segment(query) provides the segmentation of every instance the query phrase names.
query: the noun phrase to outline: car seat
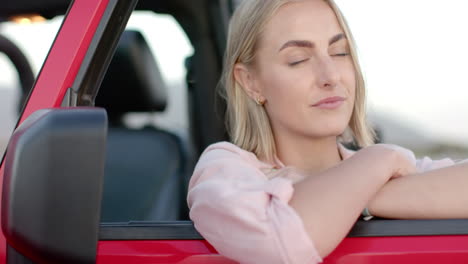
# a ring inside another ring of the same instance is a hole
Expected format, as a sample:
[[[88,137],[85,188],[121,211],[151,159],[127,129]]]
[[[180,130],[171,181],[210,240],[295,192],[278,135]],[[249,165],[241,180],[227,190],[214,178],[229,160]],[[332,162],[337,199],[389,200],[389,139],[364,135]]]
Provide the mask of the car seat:
[[[126,113],[159,112],[164,110],[167,102],[166,87],[159,71],[157,63],[152,53],[142,34],[138,31],[128,30],[124,31],[96,99],[96,106],[104,107],[107,111],[109,120],[109,126],[107,142],[107,153],[101,217],[101,222],[158,221],[165,221],[187,219],[187,207],[185,202],[187,171],[186,163],[187,159],[181,140],[174,134],[150,125],[140,129],[133,129],[126,126],[123,118]]]
[[[18,74],[19,79],[21,86],[20,101],[19,99],[18,108],[20,112],[27,97],[27,96],[31,90],[35,80],[35,76],[33,72],[32,68],[28,60],[23,52],[18,48],[16,44],[6,37],[0,34],[0,53],[4,53],[10,60],[14,66]]]

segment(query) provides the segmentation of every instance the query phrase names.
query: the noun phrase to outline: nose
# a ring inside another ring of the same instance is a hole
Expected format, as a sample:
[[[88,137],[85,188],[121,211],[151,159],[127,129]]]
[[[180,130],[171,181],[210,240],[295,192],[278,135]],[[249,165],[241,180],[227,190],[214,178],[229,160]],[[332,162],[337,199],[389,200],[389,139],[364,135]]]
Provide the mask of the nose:
[[[337,86],[341,78],[341,76],[336,64],[335,63],[332,58],[328,56],[325,56],[318,60],[317,71],[318,72],[317,79],[317,84],[320,88],[327,89],[332,89]]]

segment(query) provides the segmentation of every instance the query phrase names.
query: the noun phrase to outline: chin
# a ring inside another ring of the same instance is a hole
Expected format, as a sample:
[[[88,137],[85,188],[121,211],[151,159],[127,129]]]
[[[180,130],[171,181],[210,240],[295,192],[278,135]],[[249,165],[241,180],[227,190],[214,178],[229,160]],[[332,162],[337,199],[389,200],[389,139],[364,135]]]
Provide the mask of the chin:
[[[313,129],[313,137],[324,137],[322,138],[329,137],[338,137],[344,134],[348,125],[347,123],[345,124],[328,124],[328,125]]]

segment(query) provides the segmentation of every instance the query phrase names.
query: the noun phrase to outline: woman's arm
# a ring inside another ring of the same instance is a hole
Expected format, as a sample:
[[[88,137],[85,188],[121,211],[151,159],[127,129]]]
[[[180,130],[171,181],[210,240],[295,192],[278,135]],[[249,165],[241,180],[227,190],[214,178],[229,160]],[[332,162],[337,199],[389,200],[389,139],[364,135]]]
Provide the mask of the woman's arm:
[[[293,196],[289,204],[293,207],[301,218],[308,234],[315,243],[318,253],[323,257],[329,254],[347,234],[364,208],[376,194],[388,181],[392,177],[416,172],[414,163],[398,151],[383,145],[374,145],[358,152],[350,158],[342,162],[337,166],[317,175],[313,175],[300,182],[295,184]]]
[[[373,215],[387,218],[410,219],[418,219],[463,218],[468,218],[468,163],[461,163],[456,165],[426,172],[395,179],[388,182],[384,186],[371,201],[369,205],[369,210]]]
[[[313,243],[304,229],[303,223],[297,214],[288,204],[294,192],[292,180],[282,177],[276,177],[268,179],[258,166],[258,161],[254,155],[239,148],[229,143],[224,142],[210,145],[201,156],[190,181],[187,200],[190,208],[190,217],[199,233],[222,255],[241,263],[250,264],[258,263],[279,264],[286,263],[297,264],[322,262]]]

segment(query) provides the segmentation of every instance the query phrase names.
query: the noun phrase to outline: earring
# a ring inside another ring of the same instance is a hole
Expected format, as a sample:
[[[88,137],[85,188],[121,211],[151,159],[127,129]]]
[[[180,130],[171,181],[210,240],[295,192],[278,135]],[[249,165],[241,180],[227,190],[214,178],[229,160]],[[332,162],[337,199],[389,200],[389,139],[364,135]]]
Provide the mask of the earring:
[[[262,106],[265,104],[265,100],[261,100],[258,96],[256,99],[255,97],[255,103],[256,101],[257,105]]]

